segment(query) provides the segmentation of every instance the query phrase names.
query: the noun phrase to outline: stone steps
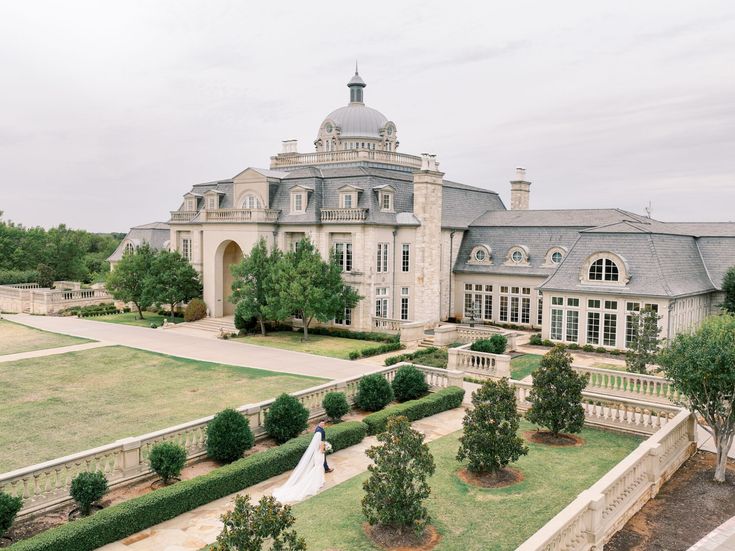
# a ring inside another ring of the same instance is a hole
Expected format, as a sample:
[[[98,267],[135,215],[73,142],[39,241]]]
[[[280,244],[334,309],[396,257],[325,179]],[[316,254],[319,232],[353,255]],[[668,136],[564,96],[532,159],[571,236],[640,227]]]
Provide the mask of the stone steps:
[[[418,347],[421,348],[431,348],[435,346],[434,341],[434,336],[432,335],[425,335],[423,339],[419,342]]]
[[[236,333],[237,331],[232,318],[205,318],[201,320],[180,324],[176,327],[194,329],[206,332],[219,334],[223,331],[227,333]]]

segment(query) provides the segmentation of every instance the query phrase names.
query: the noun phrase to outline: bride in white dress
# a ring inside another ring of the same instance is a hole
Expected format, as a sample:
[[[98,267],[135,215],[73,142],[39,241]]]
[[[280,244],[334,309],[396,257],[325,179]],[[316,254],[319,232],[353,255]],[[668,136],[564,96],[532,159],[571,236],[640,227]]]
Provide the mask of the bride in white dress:
[[[315,495],[325,482],[324,463],[325,459],[324,448],[320,432],[315,432],[310,444],[286,483],[273,491],[273,497],[282,503],[293,503],[301,501],[310,496]]]

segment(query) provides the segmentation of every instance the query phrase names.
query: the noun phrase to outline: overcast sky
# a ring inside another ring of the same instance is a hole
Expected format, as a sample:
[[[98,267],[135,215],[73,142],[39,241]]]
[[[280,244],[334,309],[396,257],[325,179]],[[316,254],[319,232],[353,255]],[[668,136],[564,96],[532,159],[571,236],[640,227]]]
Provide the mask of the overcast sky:
[[[364,100],[396,123],[402,153],[435,152],[448,179],[497,190],[509,206],[509,182],[516,166],[526,166],[531,181],[531,208],[586,208],[619,207],[641,213],[650,200],[654,217],[664,220],[735,221],[735,3],[730,1],[492,2],[372,2],[78,1],[3,0],[0,4],[0,206],[5,218],[28,225],[66,224],[95,231],[124,231],[132,225],[168,219],[192,184],[231,177],[248,166],[267,167],[282,139],[299,138],[299,152],[309,152],[325,114],[349,101],[347,85],[357,57],[367,86]]]

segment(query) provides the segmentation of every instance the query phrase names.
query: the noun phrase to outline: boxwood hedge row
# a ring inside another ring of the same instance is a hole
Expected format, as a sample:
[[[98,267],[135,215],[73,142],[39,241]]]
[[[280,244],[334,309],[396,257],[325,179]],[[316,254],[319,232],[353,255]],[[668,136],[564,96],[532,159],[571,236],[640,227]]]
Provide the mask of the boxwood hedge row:
[[[91,516],[54,528],[11,546],[12,551],[90,551],[172,518],[215,500],[244,489],[294,468],[310,443],[313,435],[309,434],[291,440],[281,445],[242,459],[190,480],[186,480],[102,510]],[[357,444],[365,438],[367,426],[360,422],[346,422],[327,429],[326,436],[335,451]]]
[[[372,435],[384,431],[389,417],[399,415],[406,416],[409,420],[413,421],[461,406],[465,393],[464,389],[457,387],[448,387],[418,399],[391,406],[369,415],[363,419],[363,423],[368,426],[368,434]]]

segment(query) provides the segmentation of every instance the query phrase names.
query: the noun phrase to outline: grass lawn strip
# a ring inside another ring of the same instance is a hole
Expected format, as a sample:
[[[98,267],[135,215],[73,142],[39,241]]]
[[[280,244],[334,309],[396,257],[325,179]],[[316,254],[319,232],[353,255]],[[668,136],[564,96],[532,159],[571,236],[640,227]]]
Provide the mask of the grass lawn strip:
[[[292,392],[320,384],[325,379],[277,373],[256,369],[185,359],[118,346],[114,346],[32,359],[0,363],[0,386],[3,390],[3,405],[0,416],[0,473],[109,443],[121,438],[142,434],[209,415],[227,407],[234,407],[271,398],[283,392]]]
[[[92,340],[64,335],[45,331],[29,327],[5,320],[0,320],[0,355],[5,355],[68,346],[93,342]]]
[[[289,350],[337,358],[344,359],[349,359],[349,352],[378,347],[381,343],[370,341],[322,335],[309,335],[308,341],[302,341],[303,333],[292,331],[280,331],[266,334],[268,335],[264,337],[260,335],[250,335],[232,339],[233,341],[256,345]]]
[[[543,356],[535,354],[522,354],[511,359],[511,379],[520,380],[530,375],[540,366],[540,362]]]
[[[588,442],[582,447],[554,448],[530,443],[530,453],[513,465],[522,471],[525,479],[519,484],[504,488],[487,490],[470,487],[455,475],[460,466],[455,458],[461,431],[429,443],[436,462],[436,473],[431,480],[432,494],[428,502],[432,522],[443,536],[436,551],[495,550],[513,550],[568,504],[582,491],[590,486],[633,450],[642,440],[637,437],[593,429],[584,429],[580,435]],[[308,549],[348,549],[355,551],[378,549],[365,537],[361,527],[364,521],[360,505],[363,495],[362,482],[369,476],[365,473],[295,506],[296,531],[307,539]],[[535,428],[524,421],[519,428],[521,432]],[[324,522],[329,523],[329,530],[324,530]]]
[[[170,323],[178,324],[184,321],[182,317],[176,317],[171,320],[170,316],[164,316],[153,313],[144,312],[144,319],[140,320],[137,312],[128,312],[130,313],[113,314],[98,316],[92,316],[83,319],[95,321],[145,327],[150,327],[151,323],[160,327],[165,319]]]

